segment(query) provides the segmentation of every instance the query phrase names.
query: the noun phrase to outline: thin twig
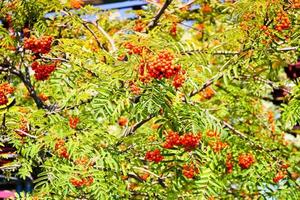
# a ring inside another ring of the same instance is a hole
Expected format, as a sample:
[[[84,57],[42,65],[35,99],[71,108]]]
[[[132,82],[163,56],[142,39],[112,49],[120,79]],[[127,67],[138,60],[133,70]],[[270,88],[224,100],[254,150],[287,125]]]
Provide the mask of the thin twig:
[[[155,116],[154,114],[150,114],[148,117],[138,122],[132,126],[125,129],[123,133],[123,137],[126,137],[131,135],[139,128],[144,124],[149,121]]]
[[[231,125],[228,123],[224,121],[222,121],[223,125],[229,129],[234,133],[237,135],[241,138],[247,140],[250,144],[250,145],[255,147],[261,150],[263,150],[267,152],[271,152],[275,150],[271,149],[267,149],[261,145],[255,142],[248,137],[243,133],[236,129]],[[275,156],[271,154],[269,154],[274,160],[278,160],[278,157]]]
[[[87,24],[87,22],[83,21],[82,24],[92,35],[96,41],[99,48],[100,47],[102,49],[106,49],[104,47],[101,43],[99,39],[95,33]]]
[[[60,61],[65,62],[69,62],[69,60],[64,58],[59,58],[61,57],[56,58],[52,57],[40,56],[42,59],[49,60]]]
[[[157,26],[158,22],[163,14],[164,14],[165,11],[172,2],[174,0],[166,0],[164,4],[153,19],[149,24],[148,27],[149,30],[151,30]]]
[[[183,4],[178,7],[179,9],[189,6],[195,2],[197,0],[192,0],[188,2],[184,4]]]
[[[283,91],[289,93],[287,94],[291,94],[291,91],[288,90],[284,88],[282,88],[277,85],[273,82],[269,80],[264,79],[258,76],[256,76],[252,77],[248,75],[246,75],[242,76],[249,79],[252,78],[255,80],[260,81],[270,86],[275,89],[282,89]]]
[[[16,131],[31,138],[36,139],[37,139],[37,136],[32,135],[22,130],[18,129],[14,130]]]
[[[276,50],[278,51],[295,51],[300,47],[298,46],[294,47],[290,47],[280,48]]]
[[[210,53],[213,55],[238,55],[246,51],[237,52],[239,51],[217,51]],[[196,53],[208,53],[208,51],[207,50],[196,49],[192,50],[179,52],[183,55],[192,55]]]
[[[14,165],[6,166],[2,166],[1,165],[0,170],[4,170],[15,169],[21,167],[21,165],[20,164],[16,164]]]
[[[224,75],[224,73],[220,73],[222,74],[217,74],[210,79],[205,82],[200,88],[195,90],[190,93],[189,97],[193,97],[194,96],[200,92],[204,90],[211,85],[212,85],[212,84],[214,81],[219,79],[223,77]],[[221,71],[226,67],[227,67],[232,59],[229,60],[221,67],[219,71]]]
[[[106,31],[99,25],[98,21],[94,24],[102,34],[106,37],[110,44],[112,49],[112,51],[109,51],[112,53],[116,51],[117,51],[117,49],[114,41]]]
[[[29,73],[28,69],[25,70],[25,74],[24,74],[20,71],[12,67],[10,63],[8,62],[6,62],[1,65],[3,66],[0,66],[0,72],[9,72],[15,75],[20,78],[23,83],[27,89],[30,95],[34,100],[38,108],[48,109],[46,108],[48,108],[38,96],[35,90],[34,89],[33,85],[32,85],[30,80]]]
[[[218,74],[216,75],[204,83],[199,89],[195,90],[190,93],[189,97],[193,97],[194,96],[200,92],[204,90],[211,85],[212,85],[212,83],[216,80],[218,80],[223,77],[223,74]]]
[[[20,78],[27,89],[28,91],[30,96],[32,97],[36,104],[38,108],[42,108],[47,110],[47,108],[48,108],[38,96],[32,84],[31,85],[31,81],[26,78],[26,74],[25,76],[24,74],[20,72],[17,76]],[[27,72],[25,73],[30,73],[28,72]]]
[[[144,168],[139,167],[135,167],[134,165],[133,169],[135,169],[146,172],[153,175],[154,176],[158,178],[162,178],[160,176]]]

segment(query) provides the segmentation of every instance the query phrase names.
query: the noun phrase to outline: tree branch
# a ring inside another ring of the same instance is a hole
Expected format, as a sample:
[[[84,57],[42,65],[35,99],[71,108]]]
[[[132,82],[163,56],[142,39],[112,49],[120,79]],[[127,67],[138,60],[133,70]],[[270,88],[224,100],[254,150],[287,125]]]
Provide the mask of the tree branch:
[[[106,37],[110,44],[112,49],[111,53],[117,51],[117,49],[114,41],[110,36],[98,23],[98,21],[94,24],[102,34]]]
[[[222,122],[224,126],[225,127],[229,129],[238,136],[243,139],[247,140],[250,144],[250,145],[255,147],[261,150],[263,150],[267,152],[271,152],[275,150],[270,149],[266,149],[266,148],[259,144],[258,144],[252,140],[246,135],[233,127],[233,126],[228,123],[224,121],[222,121]],[[269,154],[274,160],[278,160],[278,158],[276,156]]]
[[[174,0],[166,0],[164,4],[153,19],[149,24],[148,27],[149,30],[151,30],[157,26],[159,20],[164,13],[167,8],[172,2]]]
[[[14,130],[16,131],[31,138],[36,139],[37,139],[37,136],[32,135],[22,130],[18,129]]]
[[[11,73],[20,78],[23,83],[27,89],[29,93],[29,94],[34,100],[38,108],[48,109],[46,108],[48,108],[43,102],[37,95],[36,91],[34,89],[33,85],[31,84],[29,72],[28,68],[26,67],[25,71],[25,75],[19,70],[12,68],[11,64],[7,61],[0,66],[0,72],[4,72]]]
[[[30,77],[29,79],[25,77],[29,76],[29,74],[28,70],[29,69],[25,70],[26,75],[24,75],[24,74],[20,72],[17,76],[20,78],[27,89],[29,93],[30,96],[32,97],[36,104],[39,109],[41,108],[46,109],[48,109],[48,105],[47,107],[43,102],[38,96],[32,84],[31,85]]]
[[[200,92],[204,90],[211,85],[212,85],[212,83],[216,80],[218,80],[223,77],[223,74],[218,74],[216,75],[210,79],[205,82],[199,89],[195,90],[190,93],[189,97],[193,97],[194,96]]]
[[[82,20],[82,25],[90,32],[96,41],[99,48],[100,47],[102,49],[108,50],[102,45],[102,44],[99,39],[95,33],[87,24],[87,22],[83,21]]]
[[[150,114],[148,117],[138,122],[132,126],[125,129],[123,133],[123,137],[126,137],[131,135],[139,128],[144,124],[149,121],[155,116],[154,114]]]

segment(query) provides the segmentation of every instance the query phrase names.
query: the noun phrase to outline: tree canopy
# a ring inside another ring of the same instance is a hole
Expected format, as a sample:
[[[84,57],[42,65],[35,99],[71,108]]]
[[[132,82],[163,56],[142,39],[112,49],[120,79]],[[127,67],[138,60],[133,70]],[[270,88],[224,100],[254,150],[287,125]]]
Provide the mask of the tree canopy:
[[[298,78],[300,74],[299,46],[300,28],[300,0],[229,0],[225,1],[209,0],[192,0],[186,3],[177,0],[149,1],[145,9],[132,11],[136,17],[128,19],[116,18],[112,11],[100,10],[79,0],[0,0],[0,110],[0,146],[12,145],[18,154],[14,161],[1,166],[0,170],[7,176],[15,172],[19,178],[33,177],[35,185],[33,194],[27,194],[29,199],[300,199],[300,175],[299,137],[300,107]],[[7,158],[1,154],[0,159]]]

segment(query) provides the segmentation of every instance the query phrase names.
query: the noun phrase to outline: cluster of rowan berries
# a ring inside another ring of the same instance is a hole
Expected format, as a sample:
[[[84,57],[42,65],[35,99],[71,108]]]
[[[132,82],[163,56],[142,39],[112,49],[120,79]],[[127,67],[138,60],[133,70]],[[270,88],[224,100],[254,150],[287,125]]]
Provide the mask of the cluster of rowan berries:
[[[51,73],[56,69],[56,63],[44,64],[40,64],[39,62],[35,61],[34,61],[31,66],[32,70],[36,73],[34,75],[37,81],[38,80],[42,80],[40,81],[46,80],[50,77]]]
[[[201,9],[203,13],[204,14],[208,14],[212,12],[212,8],[209,4],[205,3],[205,5],[204,3]]]
[[[171,52],[170,52],[166,50],[159,52],[157,56],[150,59],[146,61],[142,61],[140,64],[139,71],[139,77],[142,82],[146,82],[154,78],[159,80],[163,78],[169,79],[173,78],[173,84],[175,88],[181,87],[184,82],[184,77],[185,71],[181,69],[181,65],[174,65],[173,63],[174,57]],[[147,73],[145,73],[145,68],[147,71]]]
[[[6,95],[2,92],[0,92],[0,106],[3,105],[7,104],[8,103],[8,99]]]
[[[226,169],[227,173],[232,173],[234,164],[233,163],[231,160],[232,160],[232,155],[230,154],[227,155],[225,166],[226,164]]]
[[[279,171],[275,176],[273,179],[274,183],[277,183],[284,178],[285,178],[285,175],[286,173],[282,171]]]
[[[174,22],[173,21],[170,31],[171,36],[174,36],[174,38],[177,34],[177,24],[178,23]]]
[[[76,129],[77,125],[78,124],[80,120],[79,117],[74,116],[76,117],[70,116],[69,119],[69,124],[70,128],[75,129]]]
[[[219,135],[217,131],[209,130],[206,132],[206,136],[211,138],[216,137],[220,136]]]
[[[141,88],[137,86],[138,85],[134,82],[132,80],[129,84],[130,90],[133,94],[138,95],[141,93]]]
[[[86,165],[88,163],[89,159],[88,158],[84,156],[84,157],[77,158],[75,161],[76,164],[79,165]]]
[[[198,94],[200,94],[200,100],[204,100],[205,99],[209,100],[210,99],[214,96],[215,92],[211,87],[208,87],[206,88]]]
[[[227,143],[223,143],[223,142],[218,140],[216,141],[211,143],[212,149],[213,147],[214,152],[219,152],[228,146],[228,144]]]
[[[167,134],[166,136],[166,140],[164,144],[163,145],[164,148],[170,149],[175,147],[176,146],[180,146],[181,144],[181,140],[180,135],[176,132],[170,131],[165,134]]]
[[[70,5],[72,8],[77,9],[81,8],[84,4],[83,0],[70,0]]]
[[[15,89],[14,87],[9,84],[10,83],[5,82],[5,83],[0,84],[0,92],[2,92],[7,95],[10,94],[14,93]]]
[[[157,163],[161,162],[164,158],[161,154],[160,150],[158,149],[154,149],[156,150],[146,152],[145,159],[149,161],[153,161],[153,162]]]
[[[25,138],[26,134],[24,134],[29,132],[28,127],[28,121],[24,118],[22,116],[21,121],[18,131],[17,129],[16,132],[19,136],[23,138],[24,136]]]
[[[68,155],[67,148],[65,146],[65,141],[61,139],[60,139],[56,141],[55,145],[55,149],[60,157],[61,157],[68,159],[69,157],[69,153]]]
[[[210,138],[216,138],[216,141],[210,142],[210,145],[214,151],[215,152],[219,152],[228,146],[228,144],[221,141],[220,140],[219,133],[217,131],[209,130],[206,132],[206,136]]]
[[[140,20],[136,20],[135,22],[135,26],[133,28],[134,31],[138,32],[142,32],[143,31],[145,27],[144,23]]]
[[[300,9],[300,0],[292,0],[292,8],[296,9]]]
[[[128,42],[124,44],[124,47],[129,50],[128,52],[131,56],[131,54],[142,55],[142,53],[147,49],[143,46],[137,46],[131,43],[132,42]]]
[[[265,34],[265,35],[269,37],[270,36],[274,37],[273,36],[273,35],[270,30],[266,25],[262,25],[260,28],[260,30],[262,30]]]
[[[7,95],[12,94],[15,90],[16,89],[9,84],[10,83],[3,83],[1,84],[0,85],[0,106],[3,105],[7,104],[8,103],[8,99]]]
[[[187,133],[181,136],[176,132],[170,131],[168,132],[167,132],[165,144],[164,142],[163,147],[168,149],[173,148],[176,146],[181,147],[179,146],[184,147],[185,151],[189,151],[196,148],[198,145],[201,138],[201,134],[195,135],[191,133]]]
[[[188,151],[189,151],[196,148],[198,145],[201,138],[201,137],[200,133],[199,135],[195,135],[191,133],[187,133],[189,134],[185,134],[181,136],[181,144],[187,152]]]
[[[28,49],[35,53],[40,53],[45,54],[49,52],[50,52],[51,48],[52,40],[53,40],[52,36],[42,36],[41,38],[37,38],[33,36],[34,37],[26,38],[24,41],[24,48],[27,49]]]
[[[75,177],[70,178],[70,183],[76,187],[90,186],[94,181],[94,178],[91,176],[90,176],[86,178],[73,178]]]
[[[254,156],[250,153],[246,154],[243,154],[239,155],[238,159],[238,163],[241,168],[244,169],[248,169],[255,161]]]
[[[122,116],[118,119],[118,124],[123,127],[123,126],[127,125],[128,121],[128,119],[126,117]]]
[[[182,173],[186,178],[193,179],[199,172],[199,170],[192,164],[185,164],[182,169]]]
[[[177,89],[181,87],[185,81],[185,78],[183,74],[178,74],[174,76],[173,81],[172,83],[175,88]]]
[[[286,12],[278,12],[276,17],[275,19],[277,23],[275,27],[276,30],[279,31],[285,30],[290,28],[291,23]]]
[[[41,94],[38,94],[38,96],[43,102],[48,100],[50,98],[48,96],[43,93],[39,93]]]

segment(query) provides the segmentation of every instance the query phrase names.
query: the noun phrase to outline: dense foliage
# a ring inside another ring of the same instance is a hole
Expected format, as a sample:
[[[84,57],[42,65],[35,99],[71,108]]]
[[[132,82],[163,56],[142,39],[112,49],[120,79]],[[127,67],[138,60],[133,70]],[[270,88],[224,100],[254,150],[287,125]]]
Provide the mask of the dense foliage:
[[[0,0],[0,85],[1,146],[13,145],[19,155],[13,162],[0,167],[1,171],[8,176],[15,171],[20,178],[34,177],[35,189],[30,198],[37,199],[241,199],[300,199],[300,171],[299,136],[293,127],[300,122],[300,91],[297,79],[300,75],[296,58],[300,56],[299,47],[300,9],[299,0],[240,0],[236,1],[194,0],[184,4],[178,0],[151,1],[145,10],[135,11],[136,19],[121,20],[113,17],[112,12],[100,10],[76,0],[67,1],[53,0]]]

